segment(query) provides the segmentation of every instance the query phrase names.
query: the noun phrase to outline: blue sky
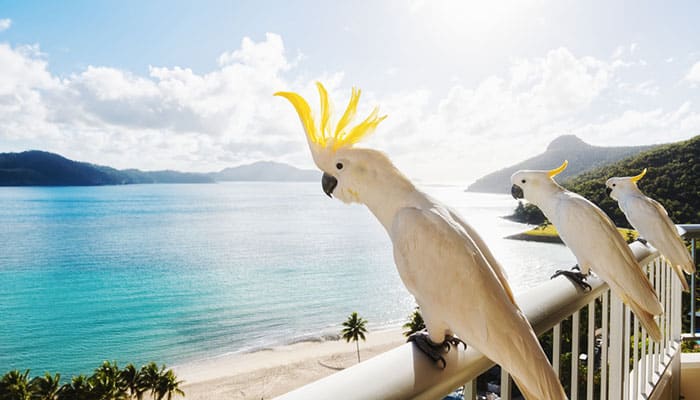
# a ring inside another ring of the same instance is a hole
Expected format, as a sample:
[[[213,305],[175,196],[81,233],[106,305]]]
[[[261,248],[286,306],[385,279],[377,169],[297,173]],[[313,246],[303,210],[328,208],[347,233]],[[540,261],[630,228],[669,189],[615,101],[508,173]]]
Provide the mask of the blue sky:
[[[312,166],[299,124],[290,106],[269,94],[280,89],[301,91],[315,105],[314,80],[326,82],[337,105],[345,102],[353,85],[363,88],[365,109],[377,104],[390,116],[365,145],[384,149],[408,175],[427,181],[469,182],[484,173],[537,154],[556,136],[570,132],[595,145],[625,145],[658,143],[689,138],[700,132],[700,24],[696,24],[700,6],[695,2],[513,1],[502,2],[428,1],[294,1],[205,2],[161,1],[39,2],[0,0],[0,152],[36,148],[58,152],[69,157],[123,168],[213,170],[261,159],[279,160],[304,167]]]

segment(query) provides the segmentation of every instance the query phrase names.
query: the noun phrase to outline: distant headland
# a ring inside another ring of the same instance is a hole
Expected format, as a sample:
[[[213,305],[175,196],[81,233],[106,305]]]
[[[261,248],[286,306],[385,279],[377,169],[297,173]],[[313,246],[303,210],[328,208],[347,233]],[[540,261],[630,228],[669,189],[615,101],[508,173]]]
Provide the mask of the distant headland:
[[[136,169],[127,169],[121,170],[105,166],[71,160],[58,154],[35,150],[16,153],[0,153],[0,186],[84,186],[167,183],[210,183],[226,181],[316,181],[320,179],[320,172],[300,169],[287,164],[268,161],[261,161],[250,164],[227,168],[217,172],[199,173],[168,170],[154,171],[143,171]]]

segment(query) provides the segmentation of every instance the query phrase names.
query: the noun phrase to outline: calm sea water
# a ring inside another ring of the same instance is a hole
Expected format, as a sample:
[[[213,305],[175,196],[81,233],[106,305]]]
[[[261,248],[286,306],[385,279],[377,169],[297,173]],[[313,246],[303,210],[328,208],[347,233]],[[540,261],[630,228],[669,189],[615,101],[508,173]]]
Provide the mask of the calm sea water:
[[[318,183],[234,183],[191,185],[140,185],[100,187],[0,188],[0,371],[31,368],[33,372],[60,371],[64,376],[91,371],[105,359],[138,364],[151,360],[174,365],[231,352],[247,351],[299,340],[310,340],[337,333],[339,324],[354,310],[370,321],[370,328],[401,324],[414,307],[413,299],[403,287],[396,272],[387,235],[367,209],[327,199]],[[526,227],[498,218],[511,212],[516,203],[509,196],[464,193],[462,187],[427,186],[423,189],[457,209],[482,235],[505,267],[516,292],[545,280],[555,269],[574,264],[573,256],[562,246],[501,239]]]

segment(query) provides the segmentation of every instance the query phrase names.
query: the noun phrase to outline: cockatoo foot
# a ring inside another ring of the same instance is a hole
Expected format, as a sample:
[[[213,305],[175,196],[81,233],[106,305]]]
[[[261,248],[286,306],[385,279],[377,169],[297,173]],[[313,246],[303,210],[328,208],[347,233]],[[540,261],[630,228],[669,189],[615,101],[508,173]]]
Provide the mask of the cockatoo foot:
[[[566,277],[574,283],[578,285],[585,293],[592,290],[591,286],[586,282],[587,275],[582,273],[571,270],[558,270],[551,276],[550,280],[558,276],[562,275]],[[578,269],[578,265],[573,268]]]
[[[466,350],[467,344],[460,339],[450,335],[446,335],[445,340],[441,343],[435,343],[431,341],[427,332],[428,331],[420,331],[409,336],[407,342],[413,342],[420,351],[426,355],[436,363],[442,363],[441,369],[446,368],[446,362],[442,354],[449,352],[452,346],[458,346],[462,344]]]
[[[467,348],[467,344],[462,340],[454,336],[450,335],[446,335],[445,341],[444,343],[447,347],[448,352],[451,348],[451,346],[455,346],[458,350],[460,344],[463,345],[465,351]]]
[[[641,243],[646,246],[648,242],[647,241],[647,240],[641,237],[639,237],[635,240]]]

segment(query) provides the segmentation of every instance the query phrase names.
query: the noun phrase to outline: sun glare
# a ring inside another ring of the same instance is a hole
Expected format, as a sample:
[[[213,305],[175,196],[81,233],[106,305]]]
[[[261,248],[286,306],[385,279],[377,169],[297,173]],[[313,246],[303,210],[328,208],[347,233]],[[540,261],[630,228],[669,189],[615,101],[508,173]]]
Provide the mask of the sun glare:
[[[448,43],[492,40],[511,32],[514,27],[521,25],[533,9],[542,2],[532,1],[500,1],[496,2],[447,0],[427,1],[413,1],[410,9],[411,13],[416,16],[427,33],[434,35],[443,43]]]

